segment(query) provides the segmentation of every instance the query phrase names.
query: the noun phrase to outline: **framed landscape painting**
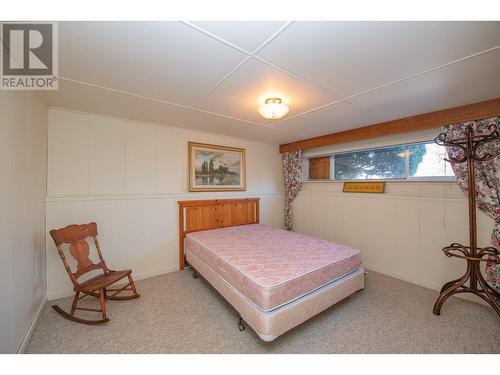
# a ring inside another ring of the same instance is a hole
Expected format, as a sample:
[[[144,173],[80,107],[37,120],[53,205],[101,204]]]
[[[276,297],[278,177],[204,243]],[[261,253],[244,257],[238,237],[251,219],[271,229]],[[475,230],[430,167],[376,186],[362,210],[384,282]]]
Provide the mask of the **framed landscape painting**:
[[[188,144],[189,160],[189,190],[193,192],[200,191],[242,191],[246,190],[246,177],[245,154],[245,149],[189,142]]]

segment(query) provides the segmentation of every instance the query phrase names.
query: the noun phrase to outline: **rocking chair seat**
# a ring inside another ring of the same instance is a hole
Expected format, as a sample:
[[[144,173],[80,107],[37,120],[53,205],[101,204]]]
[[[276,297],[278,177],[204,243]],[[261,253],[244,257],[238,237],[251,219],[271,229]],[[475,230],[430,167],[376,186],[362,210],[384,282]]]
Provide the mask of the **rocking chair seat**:
[[[112,271],[106,274],[102,274],[89,279],[81,283],[78,289],[85,292],[91,292],[98,289],[107,287],[125,277],[131,274],[132,270],[122,270],[118,271]]]

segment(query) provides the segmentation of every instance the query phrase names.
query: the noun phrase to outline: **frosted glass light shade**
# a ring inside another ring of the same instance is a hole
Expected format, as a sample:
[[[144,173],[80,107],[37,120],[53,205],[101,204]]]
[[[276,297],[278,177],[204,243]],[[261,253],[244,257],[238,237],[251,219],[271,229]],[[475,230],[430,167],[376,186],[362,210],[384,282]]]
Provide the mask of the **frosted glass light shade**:
[[[258,109],[259,113],[265,118],[270,119],[278,119],[286,115],[290,108],[281,102],[283,101],[279,98],[267,98],[264,103]]]

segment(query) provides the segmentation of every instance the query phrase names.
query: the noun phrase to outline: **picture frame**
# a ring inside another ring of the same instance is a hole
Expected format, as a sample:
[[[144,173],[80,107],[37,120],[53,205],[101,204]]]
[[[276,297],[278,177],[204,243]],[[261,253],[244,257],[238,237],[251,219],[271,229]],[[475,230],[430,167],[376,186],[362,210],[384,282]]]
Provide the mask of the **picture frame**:
[[[246,168],[245,149],[232,147],[192,142],[188,142],[189,178],[189,192],[196,192],[235,191],[246,191]]]

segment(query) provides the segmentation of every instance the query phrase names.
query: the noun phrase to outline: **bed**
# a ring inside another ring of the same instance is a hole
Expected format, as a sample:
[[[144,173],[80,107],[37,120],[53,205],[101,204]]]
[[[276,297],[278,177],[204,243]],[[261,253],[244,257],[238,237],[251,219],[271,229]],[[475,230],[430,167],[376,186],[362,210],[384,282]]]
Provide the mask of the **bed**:
[[[361,266],[361,256],[359,250],[297,233],[289,232],[259,223],[259,198],[244,199],[185,201],[179,201],[180,270],[188,263],[194,270],[194,275],[201,274],[239,313],[239,328],[243,328],[242,319],[265,341],[270,341],[315,315],[364,287],[364,272]]]

